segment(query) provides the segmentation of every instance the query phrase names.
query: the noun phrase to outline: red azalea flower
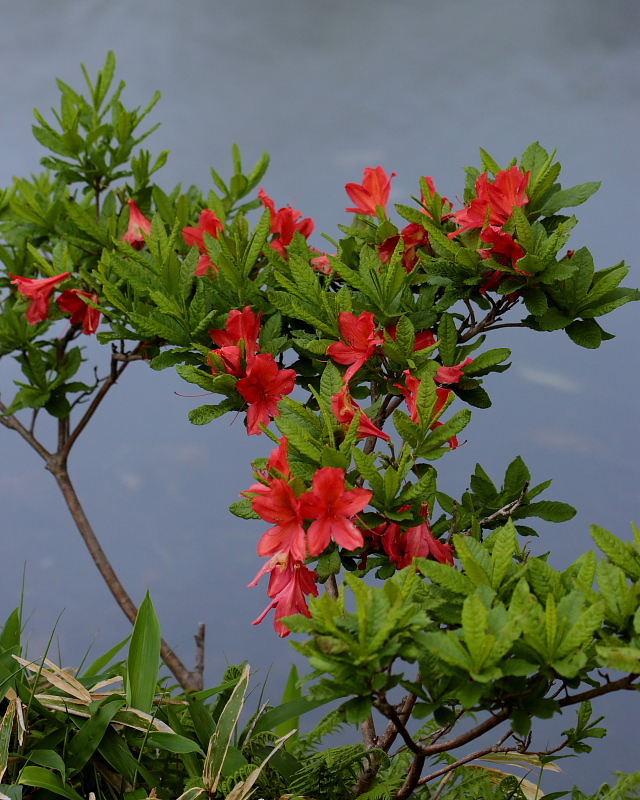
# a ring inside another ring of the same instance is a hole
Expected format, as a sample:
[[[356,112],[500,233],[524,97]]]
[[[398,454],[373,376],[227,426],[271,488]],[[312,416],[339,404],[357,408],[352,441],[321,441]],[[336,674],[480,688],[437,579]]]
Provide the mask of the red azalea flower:
[[[273,599],[266,609],[252,624],[257,625],[262,621],[272,608],[276,609],[274,621],[274,628],[281,638],[285,638],[290,632],[281,620],[283,617],[299,613],[310,617],[305,595],[317,596],[316,573],[309,569],[300,561],[292,561],[288,554],[278,553],[263,567],[249,586],[255,586],[263,575],[267,572],[271,573],[268,592],[268,596]]]
[[[493,183],[489,182],[487,173],[483,173],[476,181],[476,190],[477,196],[469,206],[457,212],[455,216],[456,222],[461,227],[456,231],[447,235],[452,238],[467,230],[478,228],[484,228],[489,212],[489,225],[501,227],[511,215],[513,206],[522,207],[529,201],[526,192],[531,172],[523,173],[516,165],[507,170],[503,170],[498,173]]]
[[[208,362],[211,367],[212,373],[215,376],[222,374],[228,374],[240,378],[245,377],[246,373],[243,364],[243,354],[241,348],[236,345],[232,345],[221,348],[212,350],[207,358]],[[222,360],[223,370],[219,370],[219,364],[216,359],[211,356],[216,356]]]
[[[406,387],[399,384],[393,384],[400,389],[406,400],[412,421],[417,424],[421,424],[417,408],[417,394],[421,381],[410,374],[410,370],[405,370],[404,373],[406,377]],[[436,405],[432,416],[437,417],[445,405],[451,393],[451,390],[439,387],[436,391],[437,395]]]
[[[211,267],[217,272],[217,267],[212,263],[208,253],[204,239],[204,234],[206,233],[217,239],[220,233],[224,229],[224,225],[214,212],[209,209],[204,209],[201,213],[199,219],[198,227],[185,227],[182,232],[184,240],[189,247],[197,246],[201,254],[194,274],[197,276],[202,276],[206,274],[208,268]]]
[[[242,339],[244,343],[244,356],[247,360],[254,356],[259,348],[257,342],[260,330],[262,311],[256,316],[250,306],[246,306],[243,311],[235,310],[230,311],[226,323],[226,329],[211,329],[209,333],[214,341],[221,348],[212,350],[212,354],[220,357],[224,364],[226,374],[230,374],[240,378],[247,375],[242,365],[243,354],[239,344]],[[220,374],[214,362],[209,356],[208,360],[214,375]]]
[[[417,352],[436,344],[436,337],[429,329],[419,332],[415,336],[413,352]],[[397,340],[397,323],[387,326],[385,329],[395,343]]]
[[[505,276],[503,272],[499,270],[495,270],[487,274],[489,277],[481,284],[479,290],[481,294],[485,294],[489,291],[495,290],[500,284]]]
[[[465,360],[456,366],[448,367],[443,366],[439,368],[434,378],[435,381],[442,384],[457,384],[464,375],[463,368],[467,365],[473,363],[473,359],[467,357]]]
[[[364,364],[373,354],[377,346],[384,343],[384,339],[375,336],[375,322],[373,313],[364,311],[357,318],[352,312],[340,312],[339,317],[339,325],[341,334],[348,344],[341,342],[332,343],[327,349],[327,354],[340,364],[351,365],[344,376],[344,381],[348,384],[352,378]]]
[[[320,255],[311,259],[310,262],[311,265],[315,271],[320,272],[328,276],[332,274],[333,269],[331,265],[327,254],[320,254]],[[336,257],[335,255],[332,257]]]
[[[375,425],[356,402],[354,401],[349,392],[348,385],[345,384],[341,390],[332,396],[332,410],[341,426],[347,431],[357,411],[361,411],[358,426],[357,437],[360,439],[372,436],[389,441],[390,437]]]
[[[262,488],[258,491],[252,487],[249,492],[256,491],[256,495],[252,499],[252,510],[267,522],[275,523],[273,527],[266,531],[260,540],[257,550],[260,556],[272,556],[281,551],[288,553],[296,560],[304,560],[306,556],[306,544],[299,498],[296,498],[294,491],[286,480],[274,478],[268,487],[258,484]]]
[[[275,478],[289,480],[292,476],[288,461],[288,441],[286,437],[281,437],[278,448],[274,449],[271,453],[264,470],[257,470],[263,482],[256,483],[251,485],[248,490],[240,493],[240,497],[248,497],[252,499],[256,496],[261,495],[270,496],[271,490],[271,481]]]
[[[416,556],[426,558],[431,554],[438,562],[453,565],[453,552],[451,546],[436,539],[433,535],[429,525],[427,504],[423,504],[421,514],[425,521],[419,525],[408,529],[402,534],[400,526],[395,523],[379,526],[375,529],[375,533],[381,533],[380,529],[384,528],[382,539],[383,548],[391,561],[397,564],[398,570],[410,566]]]
[[[373,496],[371,491],[360,488],[345,491],[345,474],[343,468],[331,467],[323,467],[314,474],[312,491],[304,494],[299,498],[302,516],[306,519],[315,519],[307,531],[309,554],[315,557],[324,551],[332,539],[339,545],[349,550],[361,547],[364,542],[362,533],[349,519],[364,509]]]
[[[52,277],[40,279],[34,279],[10,274],[13,279],[11,282],[17,286],[18,290],[23,297],[30,298],[31,302],[26,311],[26,319],[32,326],[48,318],[48,310],[50,298],[57,284],[70,277],[69,271]]]
[[[381,261],[386,264],[390,263],[391,259],[401,237],[404,242],[403,265],[408,273],[412,271],[420,258],[416,253],[416,248],[426,246],[429,241],[427,231],[421,226],[416,223],[411,223],[402,229],[400,234],[390,237],[380,244],[378,248]]]
[[[129,242],[134,249],[139,250],[145,246],[145,241],[143,233],[149,236],[151,232],[151,221],[142,214],[134,200],[130,198],[128,201],[130,212],[128,227],[127,232],[121,237],[121,241]]]
[[[494,246],[490,249],[482,249],[478,251],[481,255],[483,259],[493,258],[504,264],[510,262],[513,269],[524,274],[529,274],[517,269],[517,262],[524,257],[525,253],[523,249],[514,239],[512,235],[503,231],[497,226],[489,226],[480,232],[480,239],[484,242]]]
[[[376,215],[376,206],[381,206],[385,211],[389,199],[392,178],[396,176],[394,172],[389,177],[381,166],[374,168],[366,167],[364,171],[362,184],[347,183],[345,187],[347,193],[356,206],[346,209],[347,212],[359,213],[366,215]]]
[[[244,341],[245,349],[247,358],[253,356],[259,349],[257,344],[260,332],[262,311],[256,315],[248,304],[242,311],[234,310],[230,311],[226,323],[225,330],[219,329],[211,329],[209,333],[216,344],[220,347],[224,347],[232,345],[238,345],[241,339]]]
[[[274,357],[270,354],[258,354],[249,359],[246,371],[246,376],[240,379],[235,386],[245,400],[250,404],[247,412],[248,434],[262,434],[260,423],[268,425],[271,418],[278,416],[277,405],[284,395],[290,394],[293,390],[295,385],[296,373],[293,369],[279,369]]]
[[[80,298],[86,297],[97,303],[98,301],[98,295],[94,293],[83,292],[77,289],[72,289],[63,291],[56,301],[58,305],[63,312],[71,314],[70,322],[73,325],[83,324],[83,334],[90,335],[96,332],[100,322],[101,312],[91,306]]]
[[[266,467],[267,476],[274,470],[275,470],[288,479],[291,475],[291,471],[288,462],[288,438],[284,436],[280,438],[278,447],[271,451]]]
[[[276,211],[274,202],[261,187],[259,191],[259,197],[263,205],[271,211],[271,233],[277,236],[269,245],[286,258],[287,254],[286,248],[291,244],[296,231],[300,232],[305,238],[309,237],[314,230],[315,224],[312,218],[305,218],[301,220],[302,212],[286,206]]]

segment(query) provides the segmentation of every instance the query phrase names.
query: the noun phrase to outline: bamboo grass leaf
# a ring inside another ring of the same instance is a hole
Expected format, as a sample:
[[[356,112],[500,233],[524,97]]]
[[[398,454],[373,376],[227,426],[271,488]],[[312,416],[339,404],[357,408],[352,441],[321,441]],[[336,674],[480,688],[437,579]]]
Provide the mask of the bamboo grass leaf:
[[[126,691],[127,705],[147,713],[151,711],[155,694],[159,668],[161,639],[160,626],[148,591],[138,611],[131,639],[127,661],[127,670]]]

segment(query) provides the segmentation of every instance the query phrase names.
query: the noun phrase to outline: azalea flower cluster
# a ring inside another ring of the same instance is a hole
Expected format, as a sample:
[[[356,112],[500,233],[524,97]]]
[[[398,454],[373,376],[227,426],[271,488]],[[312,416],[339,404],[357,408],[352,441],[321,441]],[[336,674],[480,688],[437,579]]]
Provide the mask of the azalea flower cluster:
[[[356,526],[357,515],[371,502],[373,492],[360,487],[346,489],[344,469],[335,467],[323,467],[315,473],[310,492],[303,482],[292,474],[288,461],[287,438],[281,437],[278,448],[273,450],[264,470],[257,473],[260,480],[240,495],[251,498],[253,511],[272,525],[263,535],[258,545],[258,554],[269,559],[249,585],[254,588],[265,574],[270,573],[268,592],[271,602],[253,624],[260,624],[271,610],[275,608],[274,627],[279,636],[284,637],[290,633],[282,618],[297,613],[310,617],[306,596],[318,596],[317,575],[305,565],[304,560],[321,555],[332,542],[350,552],[360,550],[363,569],[370,554],[384,552],[399,570],[410,565],[414,558],[431,556],[441,563],[453,564],[453,550],[449,544],[439,541],[433,534],[429,524],[427,504],[423,504],[421,512],[424,521],[403,531],[400,525],[388,520],[372,529]],[[403,506],[400,511],[408,510],[409,506]]]
[[[391,189],[391,182],[396,173],[388,176],[382,166],[365,168],[362,183],[349,183],[344,187],[356,206],[346,208],[347,212],[358,213],[370,216],[380,214],[385,217]],[[403,264],[407,272],[412,272],[419,259],[418,248],[429,248],[429,237],[426,228],[412,221],[397,234],[387,238],[378,247],[381,261],[386,264],[390,262],[400,240],[403,240]],[[422,211],[426,216],[433,217],[427,209],[427,205],[434,200],[436,193],[434,181],[431,176],[424,176],[423,181],[429,194],[428,198],[421,191]],[[442,209],[440,217],[444,222],[454,216],[452,212],[453,205],[447,197],[441,198]]]
[[[396,564],[398,569],[402,569],[412,564],[414,558],[419,557],[427,558],[430,554],[438,562],[453,565],[453,550],[450,544],[438,540],[433,534],[430,527],[428,513],[428,506],[425,502],[421,509],[421,514],[424,520],[421,524],[409,528],[403,533],[401,527],[397,523],[389,521],[383,523],[372,530],[371,543],[381,548],[388,555],[391,562]],[[362,566],[366,565],[367,552],[363,556]],[[409,506],[403,506],[400,511],[408,510]]]
[[[472,200],[469,206],[455,213],[455,219],[458,229],[448,234],[451,239],[469,230],[479,230],[479,239],[492,247],[478,250],[483,259],[492,259],[525,275],[529,274],[518,268],[517,263],[526,253],[510,233],[504,231],[503,227],[512,214],[514,207],[522,208],[528,202],[527,189],[531,173],[522,171],[515,165],[506,170],[502,170],[497,173],[494,182],[490,182],[486,172],[480,175],[475,184],[477,197]],[[500,270],[493,270],[480,289],[483,294],[496,288],[502,280],[504,273]]]
[[[302,490],[307,488],[301,480],[292,475],[288,462],[286,437],[281,437],[278,449],[273,451],[259,482],[252,485],[242,496],[252,497],[252,508],[262,519],[274,524],[262,537],[258,546],[258,555],[271,557],[250,585],[254,587],[264,574],[271,573],[268,593],[272,600],[266,610],[253,624],[258,624],[272,608],[276,609],[274,627],[281,637],[288,635],[289,631],[281,620],[285,616],[296,613],[309,615],[305,595],[317,595],[316,574],[302,563],[306,558],[321,555],[332,541],[350,551],[363,547],[364,541],[362,532],[352,519],[367,506],[373,495],[371,491],[361,488],[345,489],[345,470],[335,467],[323,467],[314,474],[311,492]]]
[[[440,218],[442,222],[454,218],[458,228],[447,235],[452,239],[469,230],[479,230],[479,240],[492,247],[477,250],[484,259],[492,259],[522,274],[529,274],[517,268],[517,263],[526,253],[511,234],[502,229],[516,207],[521,208],[528,203],[527,189],[531,173],[522,171],[516,165],[497,173],[494,181],[490,182],[486,172],[480,175],[475,183],[476,196],[468,206],[453,213],[453,203],[446,197],[441,197],[442,211]],[[365,168],[362,184],[349,183],[344,187],[356,206],[346,208],[346,211],[372,216],[380,213],[385,216],[394,172],[388,177],[382,166],[374,168]],[[403,263],[408,272],[412,271],[419,259],[418,249],[430,247],[427,229],[414,222],[404,227],[400,233],[388,238],[378,246],[380,257],[383,263],[389,263],[400,240],[404,243]],[[425,215],[432,217],[428,209],[436,194],[433,177],[424,176],[423,183],[428,192],[428,198],[421,192],[422,210]],[[483,294],[496,288],[503,279],[502,270],[492,270],[480,290]]]
[[[293,391],[296,378],[296,370],[280,368],[271,353],[259,353],[258,341],[261,322],[261,312],[256,316],[250,306],[246,306],[243,311],[233,310],[229,313],[225,329],[212,329],[209,333],[218,347],[209,353],[209,362],[214,376],[225,374],[238,378],[235,388],[249,405],[247,412],[247,431],[249,435],[262,435],[261,425],[268,425],[272,418],[278,416],[278,402]]]
[[[24,316],[32,326],[49,318],[49,308],[51,297],[58,285],[71,276],[68,271],[48,278],[36,279],[10,274],[13,279],[11,283],[16,285],[21,295],[31,301]],[[67,289],[60,294],[56,300],[61,311],[71,314],[70,321],[72,325],[82,325],[83,333],[89,335],[95,333],[98,328],[100,321],[101,312],[87,303],[83,298],[87,298],[93,302],[98,303],[98,294],[87,292],[76,289]]]
[[[349,366],[343,377],[344,383],[343,389],[333,397],[333,412],[343,426],[347,428],[359,408],[349,394],[349,383],[371,357],[378,352],[386,340],[377,333],[374,314],[364,311],[358,317],[350,312],[341,312],[339,316],[339,326],[344,342],[335,342],[328,346],[327,353],[335,362]],[[439,367],[434,377],[435,382],[440,385],[437,389],[437,398],[432,429],[441,425],[437,418],[453,399],[453,391],[446,386],[457,384],[464,376],[464,367],[472,363],[474,359],[466,358],[462,363],[449,367],[443,366]],[[417,406],[417,396],[420,380],[411,374],[411,370],[404,370],[406,386],[395,384],[405,398],[413,422],[420,424]],[[374,436],[388,440],[388,436],[374,425],[362,412],[357,437]],[[438,343],[434,335],[429,329],[416,334],[413,352],[420,352]],[[395,341],[397,336],[396,326],[389,326],[386,330],[391,339]],[[455,435],[448,441],[452,450],[460,446]]]

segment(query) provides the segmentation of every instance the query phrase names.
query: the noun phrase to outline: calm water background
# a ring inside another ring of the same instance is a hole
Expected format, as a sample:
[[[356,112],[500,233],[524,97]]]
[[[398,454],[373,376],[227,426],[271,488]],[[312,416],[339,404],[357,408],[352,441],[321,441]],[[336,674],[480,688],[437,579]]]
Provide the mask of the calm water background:
[[[94,74],[109,48],[118,54],[118,76],[127,80],[125,103],[144,103],[158,87],[164,95],[153,117],[163,124],[148,145],[173,151],[159,181],[168,189],[178,182],[210,188],[209,166],[228,174],[232,141],[252,163],[265,148],[273,159],[263,186],[279,205],[291,204],[316,220],[316,247],[346,219],[344,183],[361,178],[363,167],[381,164],[396,172],[392,200],[407,202],[422,174],[433,175],[442,194],[462,195],[464,166],[478,163],[478,145],[504,164],[536,138],[547,148],[558,147],[564,185],[602,179],[602,190],[581,208],[572,246],[588,245],[601,269],[627,258],[632,264],[631,285],[640,284],[637,264],[640,67],[640,6],[633,0],[397,0],[267,0],[154,0],[0,1],[0,184],[37,170],[42,151],[30,134],[33,106],[45,111],[57,101],[56,76],[78,88],[82,60]],[[214,683],[226,664],[246,659],[264,675],[273,663],[267,696],[277,701],[294,651],[274,636],[270,623],[254,629],[249,624],[266,603],[264,588],[245,589],[260,564],[254,548],[262,527],[230,517],[226,507],[250,481],[249,460],[270,448],[225,419],[201,429],[188,424],[187,411],[200,402],[175,396],[187,386],[176,375],[133,364],[77,446],[70,468],[95,528],[122,579],[136,600],[150,587],[167,637],[188,664],[192,659],[192,636],[200,619],[208,626],[207,678]],[[568,501],[580,509],[577,518],[561,526],[544,525],[540,549],[553,548],[556,565],[566,565],[589,545],[588,524],[594,521],[626,537],[631,519],[640,520],[638,449],[638,310],[633,304],[613,314],[604,324],[617,338],[594,352],[575,347],[562,332],[544,335],[523,331],[493,334],[492,347],[508,343],[514,350],[513,369],[486,382],[495,406],[475,413],[466,445],[438,465],[445,490],[459,497],[477,460],[498,480],[515,455],[523,455],[537,481],[555,478],[548,498]],[[0,618],[18,603],[24,564],[32,653],[41,653],[52,624],[61,612],[56,644],[65,663],[77,663],[95,633],[95,653],[128,634],[128,624],[102,584],[41,461],[8,431],[0,431],[3,577],[0,587]],[[565,775],[552,785],[595,788],[616,769],[638,770],[636,695],[600,700],[616,729],[585,759],[563,761]],[[9,397],[16,370],[3,362],[0,390]],[[565,717],[543,731],[551,743],[572,721]],[[106,353],[90,346],[88,354],[106,363]]]

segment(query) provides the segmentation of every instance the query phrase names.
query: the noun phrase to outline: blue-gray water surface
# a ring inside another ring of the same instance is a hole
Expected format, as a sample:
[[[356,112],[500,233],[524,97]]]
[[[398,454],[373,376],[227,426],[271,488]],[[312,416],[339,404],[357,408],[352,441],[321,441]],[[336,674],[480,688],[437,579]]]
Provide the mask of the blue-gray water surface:
[[[637,264],[640,66],[640,5],[633,0],[349,0],[181,0],[22,0],[0,0],[0,184],[37,170],[42,149],[30,135],[32,110],[57,104],[56,76],[78,87],[81,60],[94,74],[111,48],[118,56],[118,76],[127,80],[125,103],[144,103],[157,88],[164,94],[152,117],[163,124],[148,142],[153,151],[172,150],[159,183],[210,186],[209,166],[228,174],[231,144],[236,141],[251,163],[266,149],[273,161],[263,186],[279,205],[291,204],[316,220],[315,246],[322,247],[321,230],[333,235],[339,222],[346,222],[344,183],[361,179],[363,167],[380,165],[397,173],[391,200],[405,202],[417,192],[419,175],[432,175],[441,194],[461,197],[465,165],[477,164],[480,145],[505,164],[534,140],[559,151],[564,186],[601,179],[602,190],[581,208],[572,246],[589,246],[600,269],[629,259],[632,285],[640,283]],[[197,622],[207,622],[207,679],[214,683],[226,665],[246,659],[264,675],[273,663],[267,697],[278,700],[294,651],[274,635],[270,622],[249,625],[266,604],[265,588],[246,589],[260,564],[254,548],[262,527],[231,517],[226,508],[251,481],[250,460],[270,447],[225,418],[201,429],[189,425],[186,412],[203,401],[176,396],[190,390],[175,374],[150,372],[146,365],[133,363],[77,445],[70,468],[89,515],[119,575],[138,602],[149,586],[167,638],[190,664]],[[632,303],[606,319],[603,326],[617,336],[596,352],[577,348],[562,332],[496,331],[491,345],[513,348],[513,368],[486,381],[495,405],[475,414],[464,446],[438,464],[444,490],[460,495],[477,460],[498,480],[515,455],[523,455],[537,481],[555,478],[548,497],[572,503],[580,512],[569,524],[542,526],[541,550],[552,548],[555,564],[566,564],[589,546],[588,525],[593,521],[627,537],[631,519],[640,520],[638,437],[638,311]],[[94,653],[127,635],[128,624],[103,585],[43,464],[10,431],[2,430],[0,476],[3,525],[3,579],[0,585],[0,618],[18,603],[24,564],[31,653],[39,654],[59,613],[56,645],[65,664],[77,663],[95,634]],[[601,699],[595,707],[609,716],[613,730],[607,739],[594,742],[594,755],[561,762],[565,773],[547,784],[551,789],[578,782],[591,791],[616,770],[638,770],[637,696]],[[572,723],[573,712],[544,730],[551,744]],[[16,370],[3,362],[0,391],[10,397]],[[87,355],[106,364],[107,354],[94,344]]]

